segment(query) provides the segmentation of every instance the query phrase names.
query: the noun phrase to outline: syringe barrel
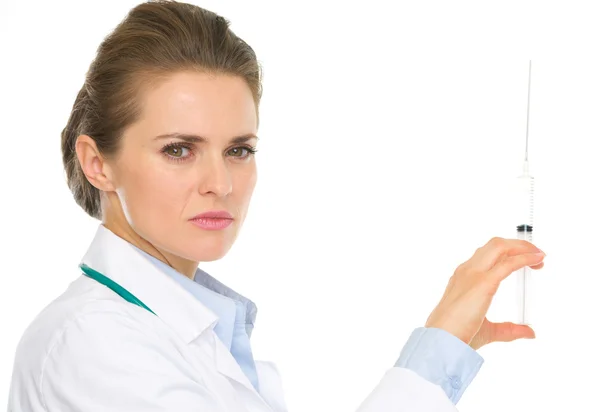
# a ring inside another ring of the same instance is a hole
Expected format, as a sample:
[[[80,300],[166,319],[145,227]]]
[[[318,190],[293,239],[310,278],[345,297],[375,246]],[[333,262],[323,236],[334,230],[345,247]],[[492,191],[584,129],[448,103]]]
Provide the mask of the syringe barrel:
[[[524,230],[522,231],[531,235],[533,227],[533,212],[534,190],[534,178],[528,175],[524,175],[517,178],[517,216],[519,225],[518,225],[517,230]],[[531,241],[530,237],[525,239]]]
[[[533,212],[534,190],[534,178],[525,173],[517,179],[517,194],[518,198],[517,211],[518,224],[516,229],[518,239],[525,240],[529,242],[533,242]],[[531,324],[531,318],[532,280],[531,270],[528,266],[517,271],[516,275],[517,285],[517,323],[522,324]]]

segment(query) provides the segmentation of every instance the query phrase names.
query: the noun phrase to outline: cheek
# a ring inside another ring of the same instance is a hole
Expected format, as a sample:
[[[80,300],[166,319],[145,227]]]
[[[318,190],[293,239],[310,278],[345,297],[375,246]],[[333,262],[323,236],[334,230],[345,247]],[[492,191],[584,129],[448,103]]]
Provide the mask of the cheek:
[[[241,212],[245,215],[255,187],[257,179],[256,164],[250,164],[246,169],[241,171],[234,176],[235,199]]]
[[[175,219],[180,219],[189,195],[192,186],[184,176],[172,170],[150,163],[144,165],[140,164],[134,169],[128,170],[122,181],[121,196],[132,224],[158,225],[162,223],[166,225],[172,225]]]

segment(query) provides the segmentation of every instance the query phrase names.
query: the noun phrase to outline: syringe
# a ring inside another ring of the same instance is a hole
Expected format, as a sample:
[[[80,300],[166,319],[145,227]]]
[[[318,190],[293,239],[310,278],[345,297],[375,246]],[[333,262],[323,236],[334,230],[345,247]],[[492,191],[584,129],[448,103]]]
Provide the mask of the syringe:
[[[529,120],[530,93],[531,85],[531,60],[529,66],[529,79],[528,90],[527,113],[526,139],[525,156],[522,175],[518,177],[518,191],[519,201],[518,208],[520,223],[517,227],[517,237],[532,243],[533,221],[534,178],[529,173],[528,150]],[[517,306],[518,310],[517,323],[526,325],[530,323],[530,306],[532,286],[532,278],[531,269],[527,266],[516,272],[517,280]]]

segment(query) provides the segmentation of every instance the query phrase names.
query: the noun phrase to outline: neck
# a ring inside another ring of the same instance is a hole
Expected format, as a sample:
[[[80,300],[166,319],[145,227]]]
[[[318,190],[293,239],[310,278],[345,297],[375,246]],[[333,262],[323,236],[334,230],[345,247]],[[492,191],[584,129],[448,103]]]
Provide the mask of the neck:
[[[103,215],[102,224],[113,233],[145,252],[172,267],[180,273],[193,280],[199,262],[191,261],[161,250],[135,232],[127,220],[118,202],[118,210],[115,212],[114,202],[109,201],[112,205],[105,205],[103,201]]]

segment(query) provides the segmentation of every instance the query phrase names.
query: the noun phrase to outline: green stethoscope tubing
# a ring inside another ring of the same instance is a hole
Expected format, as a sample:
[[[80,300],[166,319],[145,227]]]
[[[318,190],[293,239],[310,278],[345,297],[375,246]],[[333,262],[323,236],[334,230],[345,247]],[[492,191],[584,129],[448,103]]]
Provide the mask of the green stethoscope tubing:
[[[126,301],[141,307],[156,315],[153,311],[140,300],[126,289],[106,276],[84,264],[79,265],[80,268],[86,276],[109,288],[120,296]]]

